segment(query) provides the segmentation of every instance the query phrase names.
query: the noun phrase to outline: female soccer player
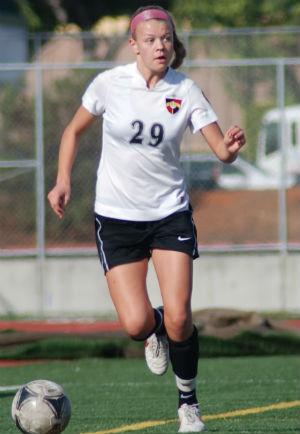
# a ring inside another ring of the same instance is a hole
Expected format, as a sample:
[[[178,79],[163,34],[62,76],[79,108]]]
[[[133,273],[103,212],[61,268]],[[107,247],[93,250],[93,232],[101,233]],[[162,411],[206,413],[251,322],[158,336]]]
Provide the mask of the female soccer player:
[[[111,296],[120,320],[125,330],[133,339],[145,341],[145,355],[148,366],[153,373],[160,375],[166,372],[170,358],[179,394],[179,404],[178,411],[180,422],[179,432],[201,432],[204,428],[196,395],[196,382],[198,359],[198,335],[192,321],[191,301],[192,287],[192,260],[198,257],[196,232],[186,187],[179,161],[179,149],[184,131],[189,126],[194,133],[201,132],[213,151],[221,161],[230,163],[235,159],[240,149],[245,143],[244,132],[237,126],[231,126],[223,136],[216,115],[202,92],[193,81],[175,70],[181,65],[185,54],[185,50],[176,33],[174,22],[168,11],[154,5],[138,9],[131,19],[131,31],[130,44],[136,56],[136,63],[117,67],[99,74],[89,86],[83,96],[82,104],[63,133],[60,147],[57,182],[47,197],[55,213],[62,218],[71,193],[71,172],[81,134],[87,129],[98,116],[103,116],[103,139],[102,154],[97,175],[95,210],[96,239],[99,255],[106,277]],[[151,256],[156,271],[164,307],[153,309],[147,293],[146,280],[148,261]]]

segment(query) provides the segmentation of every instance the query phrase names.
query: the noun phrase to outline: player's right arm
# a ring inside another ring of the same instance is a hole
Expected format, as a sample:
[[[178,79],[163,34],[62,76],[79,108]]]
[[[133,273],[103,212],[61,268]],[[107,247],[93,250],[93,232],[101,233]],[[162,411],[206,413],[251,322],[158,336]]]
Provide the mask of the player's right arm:
[[[65,208],[70,199],[71,193],[71,175],[72,169],[76,156],[78,148],[80,135],[89,127],[96,118],[96,117],[82,106],[79,107],[73,118],[64,131],[60,144],[58,164],[58,170],[56,184],[52,190],[48,193],[48,198],[50,205],[59,218],[62,218],[64,214]]]

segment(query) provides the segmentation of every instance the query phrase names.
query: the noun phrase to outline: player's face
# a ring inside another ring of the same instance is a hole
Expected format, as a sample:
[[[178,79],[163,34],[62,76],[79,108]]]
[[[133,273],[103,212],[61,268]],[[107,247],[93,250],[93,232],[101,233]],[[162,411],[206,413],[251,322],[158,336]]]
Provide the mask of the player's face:
[[[166,21],[157,20],[153,19],[142,22],[137,26],[135,38],[132,38],[130,42],[137,57],[137,59],[141,67],[152,73],[163,74],[166,70],[172,58],[174,50],[173,47],[173,32],[171,26],[171,24]]]

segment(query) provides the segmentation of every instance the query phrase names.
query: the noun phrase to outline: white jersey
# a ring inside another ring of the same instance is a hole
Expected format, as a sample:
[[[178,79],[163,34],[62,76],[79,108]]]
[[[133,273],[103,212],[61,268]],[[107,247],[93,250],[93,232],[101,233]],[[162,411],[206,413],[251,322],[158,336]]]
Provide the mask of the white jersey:
[[[194,133],[218,119],[201,91],[192,80],[169,67],[165,76],[151,89],[147,88],[145,80],[134,63],[109,70],[99,74],[89,86],[83,96],[82,104],[92,115],[103,115],[103,136],[102,153],[97,174],[95,213],[109,217],[137,221],[151,221],[163,218],[177,211],[186,210],[189,205],[189,199],[180,162],[180,145],[185,130],[189,126]]]

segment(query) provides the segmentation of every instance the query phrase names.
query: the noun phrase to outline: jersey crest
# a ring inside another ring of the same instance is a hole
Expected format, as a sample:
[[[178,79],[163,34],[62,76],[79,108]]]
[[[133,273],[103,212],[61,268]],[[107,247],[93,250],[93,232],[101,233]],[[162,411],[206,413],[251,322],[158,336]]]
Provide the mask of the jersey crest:
[[[174,114],[178,112],[181,107],[182,103],[182,99],[174,98],[166,98],[166,107],[169,112],[169,113]]]

